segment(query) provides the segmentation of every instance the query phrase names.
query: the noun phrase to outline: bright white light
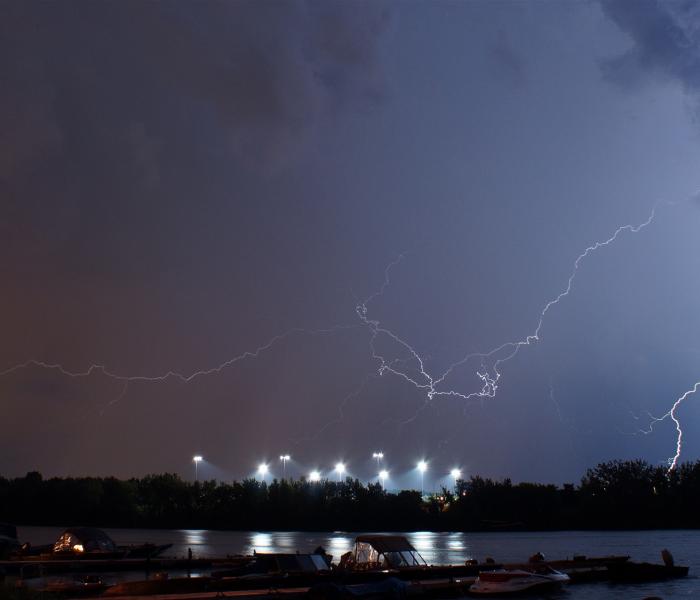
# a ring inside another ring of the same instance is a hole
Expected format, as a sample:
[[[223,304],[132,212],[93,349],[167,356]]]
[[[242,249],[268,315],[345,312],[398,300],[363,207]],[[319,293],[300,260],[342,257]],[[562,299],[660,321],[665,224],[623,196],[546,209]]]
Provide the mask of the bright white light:
[[[285,455],[280,455],[280,460],[285,461],[286,461],[290,460],[291,456],[287,454]]]
[[[313,470],[309,475],[309,481],[312,482],[319,482],[321,478],[321,475],[319,471]]]
[[[388,478],[389,474],[390,473],[386,470],[381,470],[379,473],[379,478],[382,480],[384,480]]]
[[[371,456],[375,459],[383,459],[384,456],[382,452],[374,452]]]
[[[261,463],[258,468],[258,474],[264,478],[265,476],[268,472],[268,465],[264,463]]]
[[[342,462],[338,462],[335,466],[335,470],[338,475],[340,476],[344,474],[345,470],[345,466]]]
[[[450,473],[451,477],[456,480],[460,479],[462,475],[461,470],[457,468],[453,468]]]
[[[198,463],[202,461],[203,459],[203,457],[199,455],[195,455],[193,458],[193,461],[196,463]]]
[[[423,473],[427,470],[428,466],[426,461],[422,460],[417,464],[417,469],[422,473]]]

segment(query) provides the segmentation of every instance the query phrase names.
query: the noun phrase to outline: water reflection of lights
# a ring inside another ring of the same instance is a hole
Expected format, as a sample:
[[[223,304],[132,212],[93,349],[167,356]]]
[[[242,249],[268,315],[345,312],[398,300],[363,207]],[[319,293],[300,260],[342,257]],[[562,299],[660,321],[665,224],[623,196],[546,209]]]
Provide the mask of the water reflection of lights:
[[[274,544],[279,550],[277,551],[290,552],[294,552],[299,550],[297,536],[291,532],[278,532],[274,534],[275,538]]]
[[[203,545],[207,542],[206,538],[207,530],[183,530],[185,538],[185,544],[189,546],[194,546]]]
[[[409,541],[429,564],[434,562],[436,533],[423,531],[424,532],[415,532],[408,535]]]
[[[249,543],[251,549],[260,552],[273,552],[273,538],[271,534],[267,533],[254,533],[250,538],[250,545]]]
[[[339,556],[346,552],[351,550],[353,545],[353,541],[347,537],[341,536],[329,538],[328,544],[331,554]]]

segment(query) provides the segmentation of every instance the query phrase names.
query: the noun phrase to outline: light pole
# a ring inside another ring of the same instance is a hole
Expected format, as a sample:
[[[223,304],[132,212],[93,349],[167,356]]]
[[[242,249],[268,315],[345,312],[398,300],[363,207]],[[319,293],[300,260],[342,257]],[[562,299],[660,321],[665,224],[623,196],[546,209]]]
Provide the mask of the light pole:
[[[321,478],[321,475],[319,471],[315,470],[309,474],[309,481],[315,483],[319,482]]]
[[[264,463],[261,463],[258,468],[258,475],[261,477],[263,482],[265,482],[265,478],[267,473],[268,473],[268,465]]]
[[[283,479],[286,479],[286,462],[290,460],[290,458],[291,458],[289,454],[283,454],[285,455],[280,455],[280,459],[283,463]]]
[[[381,484],[383,490],[385,490],[385,482],[389,475],[388,471],[386,470],[383,470],[379,471],[379,477]]]
[[[195,467],[195,482],[198,481],[198,465],[203,459],[203,457],[199,455],[194,455],[193,460]]]
[[[422,460],[417,464],[418,471],[419,469],[421,476],[421,498],[424,494],[424,474],[426,471],[428,466],[426,461]]]
[[[337,474],[338,478],[338,482],[340,482],[342,476],[345,472],[345,466],[342,462],[338,462],[335,466],[335,470]]]
[[[458,479],[461,479],[462,475],[461,470],[458,468],[453,468],[450,473],[450,474],[453,479],[455,488],[456,488]]]

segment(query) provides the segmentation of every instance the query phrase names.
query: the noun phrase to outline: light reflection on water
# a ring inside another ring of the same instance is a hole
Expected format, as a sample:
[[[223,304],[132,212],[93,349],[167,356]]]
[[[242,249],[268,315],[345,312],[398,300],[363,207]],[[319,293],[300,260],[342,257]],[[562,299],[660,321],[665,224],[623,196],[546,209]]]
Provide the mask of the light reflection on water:
[[[673,598],[700,598],[700,531],[691,530],[665,531],[581,532],[520,532],[506,533],[414,532],[404,533],[429,564],[461,564],[472,557],[481,560],[490,555],[500,562],[524,561],[537,551],[543,552],[548,559],[569,558],[576,554],[591,556],[631,555],[634,560],[660,562],[660,552],[664,547],[672,551],[677,563],[691,566],[691,578],[643,585],[608,585],[604,584],[572,586],[559,597],[569,600],[610,600],[643,598],[656,595],[667,600]],[[105,529],[118,544],[133,544],[152,542],[157,544],[172,543],[173,547],[166,553],[170,556],[186,556],[189,547],[195,556],[205,557],[262,552],[310,552],[320,545],[338,561],[341,555],[351,549],[357,533],[335,532],[238,532],[234,531]],[[56,527],[20,527],[18,533],[21,541],[28,541],[35,545],[54,541],[64,529]]]
[[[249,548],[245,553],[260,552],[273,552],[273,539],[270,533],[255,533],[251,535]]]
[[[207,535],[207,530],[177,530],[184,535],[184,540],[188,547],[195,546],[201,546],[206,545]]]

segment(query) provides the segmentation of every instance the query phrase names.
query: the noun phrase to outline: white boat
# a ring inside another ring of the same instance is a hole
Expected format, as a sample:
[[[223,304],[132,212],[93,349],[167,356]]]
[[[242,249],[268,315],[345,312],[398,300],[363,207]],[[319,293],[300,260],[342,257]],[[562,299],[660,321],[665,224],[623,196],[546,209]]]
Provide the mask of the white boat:
[[[569,576],[546,566],[536,567],[531,571],[518,569],[510,570],[497,570],[480,572],[474,584],[469,587],[470,593],[478,595],[492,595],[515,594],[530,591],[537,591],[549,588],[555,588],[569,581]]]

